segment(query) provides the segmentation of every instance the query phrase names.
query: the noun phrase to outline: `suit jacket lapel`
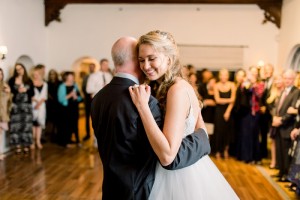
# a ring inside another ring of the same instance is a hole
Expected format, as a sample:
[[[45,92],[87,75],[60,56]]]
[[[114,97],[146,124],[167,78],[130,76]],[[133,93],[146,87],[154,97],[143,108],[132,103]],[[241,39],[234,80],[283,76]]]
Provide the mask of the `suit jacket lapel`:
[[[284,102],[283,102],[281,107],[279,111],[279,112],[283,110],[284,111],[286,111],[290,105],[291,98],[293,97],[293,92],[295,89],[295,87],[293,86],[288,94],[284,100]]]

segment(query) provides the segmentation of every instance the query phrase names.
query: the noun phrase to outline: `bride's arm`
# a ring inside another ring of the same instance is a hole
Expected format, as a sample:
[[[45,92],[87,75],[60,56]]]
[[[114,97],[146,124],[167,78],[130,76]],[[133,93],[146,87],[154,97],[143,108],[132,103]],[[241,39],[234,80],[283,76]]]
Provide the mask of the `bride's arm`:
[[[143,85],[137,88],[130,88],[129,90],[133,101],[136,106],[142,120],[147,136],[152,147],[154,151],[158,157],[162,165],[165,166],[171,164],[175,157],[177,153],[181,143],[183,135],[186,116],[187,116],[188,99],[186,92],[183,88],[176,84],[171,87],[168,92],[167,96],[166,113],[164,123],[163,131],[160,130],[155,121],[153,117],[150,109],[148,105],[148,101],[150,96],[150,87]]]

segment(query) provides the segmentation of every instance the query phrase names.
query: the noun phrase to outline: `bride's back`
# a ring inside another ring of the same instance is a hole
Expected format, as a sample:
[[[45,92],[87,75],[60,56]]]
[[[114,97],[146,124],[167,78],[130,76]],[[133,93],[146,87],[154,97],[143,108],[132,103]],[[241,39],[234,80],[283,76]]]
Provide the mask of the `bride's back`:
[[[182,92],[182,90],[184,95],[180,97],[185,99],[185,104],[179,106],[184,106],[186,111],[186,117],[185,124],[184,137],[189,134],[193,133],[195,129],[196,124],[200,110],[199,101],[196,94],[194,89],[186,80],[178,78],[173,86],[169,88],[172,89],[172,87],[176,87],[176,92]],[[168,98],[172,98],[172,96],[168,96]]]

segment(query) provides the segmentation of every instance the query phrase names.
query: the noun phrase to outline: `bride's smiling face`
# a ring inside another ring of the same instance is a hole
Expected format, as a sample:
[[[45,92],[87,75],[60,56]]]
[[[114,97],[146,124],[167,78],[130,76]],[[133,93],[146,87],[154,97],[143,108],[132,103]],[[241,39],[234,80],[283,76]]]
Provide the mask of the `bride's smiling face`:
[[[161,80],[168,68],[169,62],[169,58],[162,53],[155,50],[152,45],[146,44],[142,44],[139,48],[139,55],[138,59],[139,61],[140,67],[145,74],[148,78],[150,80]]]

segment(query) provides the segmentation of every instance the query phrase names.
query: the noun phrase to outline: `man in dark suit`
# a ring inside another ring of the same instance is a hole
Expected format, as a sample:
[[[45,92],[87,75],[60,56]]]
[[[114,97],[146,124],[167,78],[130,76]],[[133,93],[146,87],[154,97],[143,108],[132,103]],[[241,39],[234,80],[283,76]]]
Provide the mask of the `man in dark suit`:
[[[92,98],[90,94],[87,93],[86,88],[88,79],[90,75],[90,74],[94,73],[96,67],[94,63],[90,63],[89,66],[89,73],[84,76],[83,79],[82,86],[82,90],[84,97],[85,115],[86,134],[84,138],[82,139],[85,141],[89,139],[90,139],[90,111]]]
[[[299,90],[294,86],[294,82],[296,74],[293,70],[289,69],[284,72],[283,76],[285,88],[281,95],[278,103],[276,107],[276,114],[273,118],[272,126],[276,127],[276,136],[275,140],[276,144],[276,161],[279,167],[278,181],[284,182],[288,181],[286,177],[289,169],[290,159],[288,153],[289,149],[291,146],[291,141],[290,134],[294,127],[296,120],[296,115],[288,114],[287,110],[290,107],[295,107],[296,102],[299,96]]]
[[[154,182],[155,170],[155,166],[158,160],[149,143],[142,122],[136,109],[131,99],[128,88],[136,84],[143,83],[144,76],[138,65],[136,50],[137,39],[127,37],[122,37],[112,46],[112,57],[114,62],[116,73],[112,81],[96,94],[92,102],[91,114],[92,118],[92,124],[97,139],[99,152],[103,165],[104,176],[102,190],[103,194],[102,199],[107,200],[121,199],[128,200],[142,200],[147,199],[149,195]],[[184,138],[176,158],[170,165],[164,168],[171,170],[183,168],[194,163],[202,157],[210,152],[210,147],[207,135],[203,129],[199,129],[198,131]],[[151,97],[149,101],[149,105],[156,122],[161,125],[163,120],[159,109],[158,102],[155,98]]]

